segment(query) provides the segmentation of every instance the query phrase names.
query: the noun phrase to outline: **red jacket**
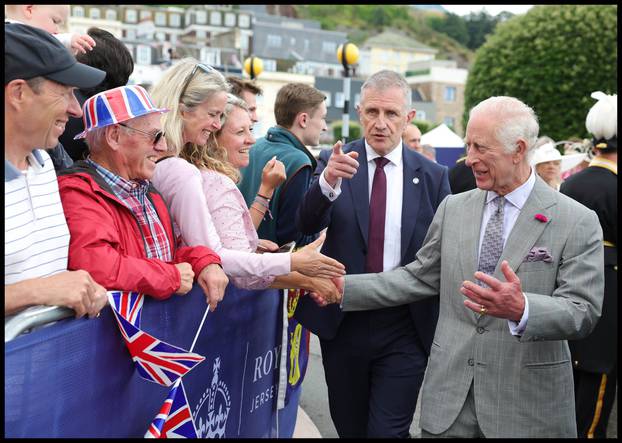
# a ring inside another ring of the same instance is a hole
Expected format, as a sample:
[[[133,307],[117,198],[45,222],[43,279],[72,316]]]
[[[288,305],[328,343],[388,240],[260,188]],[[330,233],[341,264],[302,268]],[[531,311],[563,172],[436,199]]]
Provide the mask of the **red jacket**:
[[[191,265],[196,276],[209,264],[220,264],[220,257],[209,248],[202,246],[176,248],[172,226],[172,220],[165,202],[156,189],[150,184],[148,197],[153,204],[168,236],[169,241],[173,248],[173,263],[146,257],[143,237],[136,219],[132,213],[114,194],[109,186],[95,170],[84,162],[76,162],[71,168],[61,171],[58,178],[60,194],[70,233],[68,269],[73,270],[82,269],[88,271],[97,282],[109,290],[127,290],[138,291],[159,299],[166,299],[180,288],[180,274],[174,264],[186,262]]]

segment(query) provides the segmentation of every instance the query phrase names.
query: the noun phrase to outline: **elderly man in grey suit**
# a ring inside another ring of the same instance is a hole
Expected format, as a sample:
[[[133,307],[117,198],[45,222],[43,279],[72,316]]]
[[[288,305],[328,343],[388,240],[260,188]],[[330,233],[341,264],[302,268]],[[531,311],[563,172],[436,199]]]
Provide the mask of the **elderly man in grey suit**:
[[[389,272],[348,276],[337,281],[343,292],[340,305],[345,312],[399,305],[440,294],[440,313],[422,389],[421,424],[423,437],[576,437],[572,367],[567,340],[585,337],[594,327],[600,315],[604,290],[602,231],[595,213],[546,185],[530,168],[528,158],[539,131],[534,111],[515,97],[491,97],[472,108],[466,132],[467,164],[474,172],[478,189],[446,197],[441,204],[414,262]],[[330,302],[313,296],[320,305]]]

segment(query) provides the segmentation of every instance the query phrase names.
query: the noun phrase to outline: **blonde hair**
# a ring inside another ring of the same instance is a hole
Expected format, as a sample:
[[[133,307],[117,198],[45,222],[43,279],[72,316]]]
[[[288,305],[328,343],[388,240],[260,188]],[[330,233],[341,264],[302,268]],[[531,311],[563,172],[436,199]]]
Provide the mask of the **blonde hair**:
[[[224,110],[221,129],[209,135],[206,147],[202,147],[194,145],[190,148],[186,145],[179,155],[179,156],[194,165],[200,169],[209,169],[223,174],[230,178],[234,183],[238,183],[241,177],[239,170],[229,163],[226,148],[218,144],[218,138],[227,122],[229,116],[235,107],[243,109],[248,113],[248,106],[246,102],[232,94],[228,92],[227,99],[227,103]]]
[[[162,116],[162,127],[166,134],[166,139],[169,152],[174,152],[177,156],[184,150],[195,150],[201,148],[191,143],[184,143],[183,138],[184,121],[181,114],[182,106],[187,110],[199,105],[212,97],[219,92],[228,92],[230,87],[221,73],[215,70],[206,73],[203,69],[197,69],[188,82],[189,76],[199,63],[195,58],[185,58],[166,70],[157,83],[153,85],[149,92],[156,106],[167,108],[171,111]],[[181,98],[182,90],[184,94]]]

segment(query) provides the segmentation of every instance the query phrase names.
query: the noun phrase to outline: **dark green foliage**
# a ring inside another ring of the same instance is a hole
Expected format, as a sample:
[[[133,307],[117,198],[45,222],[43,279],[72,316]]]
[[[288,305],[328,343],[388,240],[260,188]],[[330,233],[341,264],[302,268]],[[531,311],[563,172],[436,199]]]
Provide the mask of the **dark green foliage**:
[[[360,125],[356,122],[350,121],[348,126],[349,130],[348,141],[351,141],[362,137],[362,129]],[[342,135],[342,121],[337,121],[332,124],[334,138],[334,142],[341,139]]]
[[[424,134],[428,132],[436,127],[440,125],[440,123],[434,123],[427,121],[414,119],[411,123],[417,126],[421,133]]]
[[[463,122],[466,126],[469,111],[474,105],[491,96],[506,95],[517,97],[533,108],[539,117],[540,133],[562,141],[570,136],[587,137],[585,118],[589,109],[596,102],[589,96],[592,92],[600,90],[608,94],[617,93],[617,5],[545,5],[534,7],[524,15],[516,16],[498,25],[485,44],[478,50],[466,84]]]

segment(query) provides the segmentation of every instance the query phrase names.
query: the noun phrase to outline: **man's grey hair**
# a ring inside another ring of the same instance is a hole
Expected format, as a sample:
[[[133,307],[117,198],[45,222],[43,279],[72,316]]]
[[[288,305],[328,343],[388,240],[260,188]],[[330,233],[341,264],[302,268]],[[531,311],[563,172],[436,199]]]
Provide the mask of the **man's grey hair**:
[[[394,71],[388,70],[381,70],[371,75],[364,83],[361,88],[361,104],[364,100],[365,94],[365,90],[371,88],[379,91],[383,91],[389,88],[398,87],[402,89],[404,93],[405,103],[405,109],[408,110],[412,107],[412,92],[410,87],[403,76]]]
[[[539,130],[539,126],[537,117],[533,109],[515,97],[503,96],[493,96],[479,103],[470,110],[469,116],[472,117],[474,114],[483,112],[495,116],[496,120],[496,126],[494,133],[496,139],[504,148],[509,153],[515,152],[517,147],[517,140],[522,139],[526,142],[527,148],[527,160],[529,160],[534,150]]]

